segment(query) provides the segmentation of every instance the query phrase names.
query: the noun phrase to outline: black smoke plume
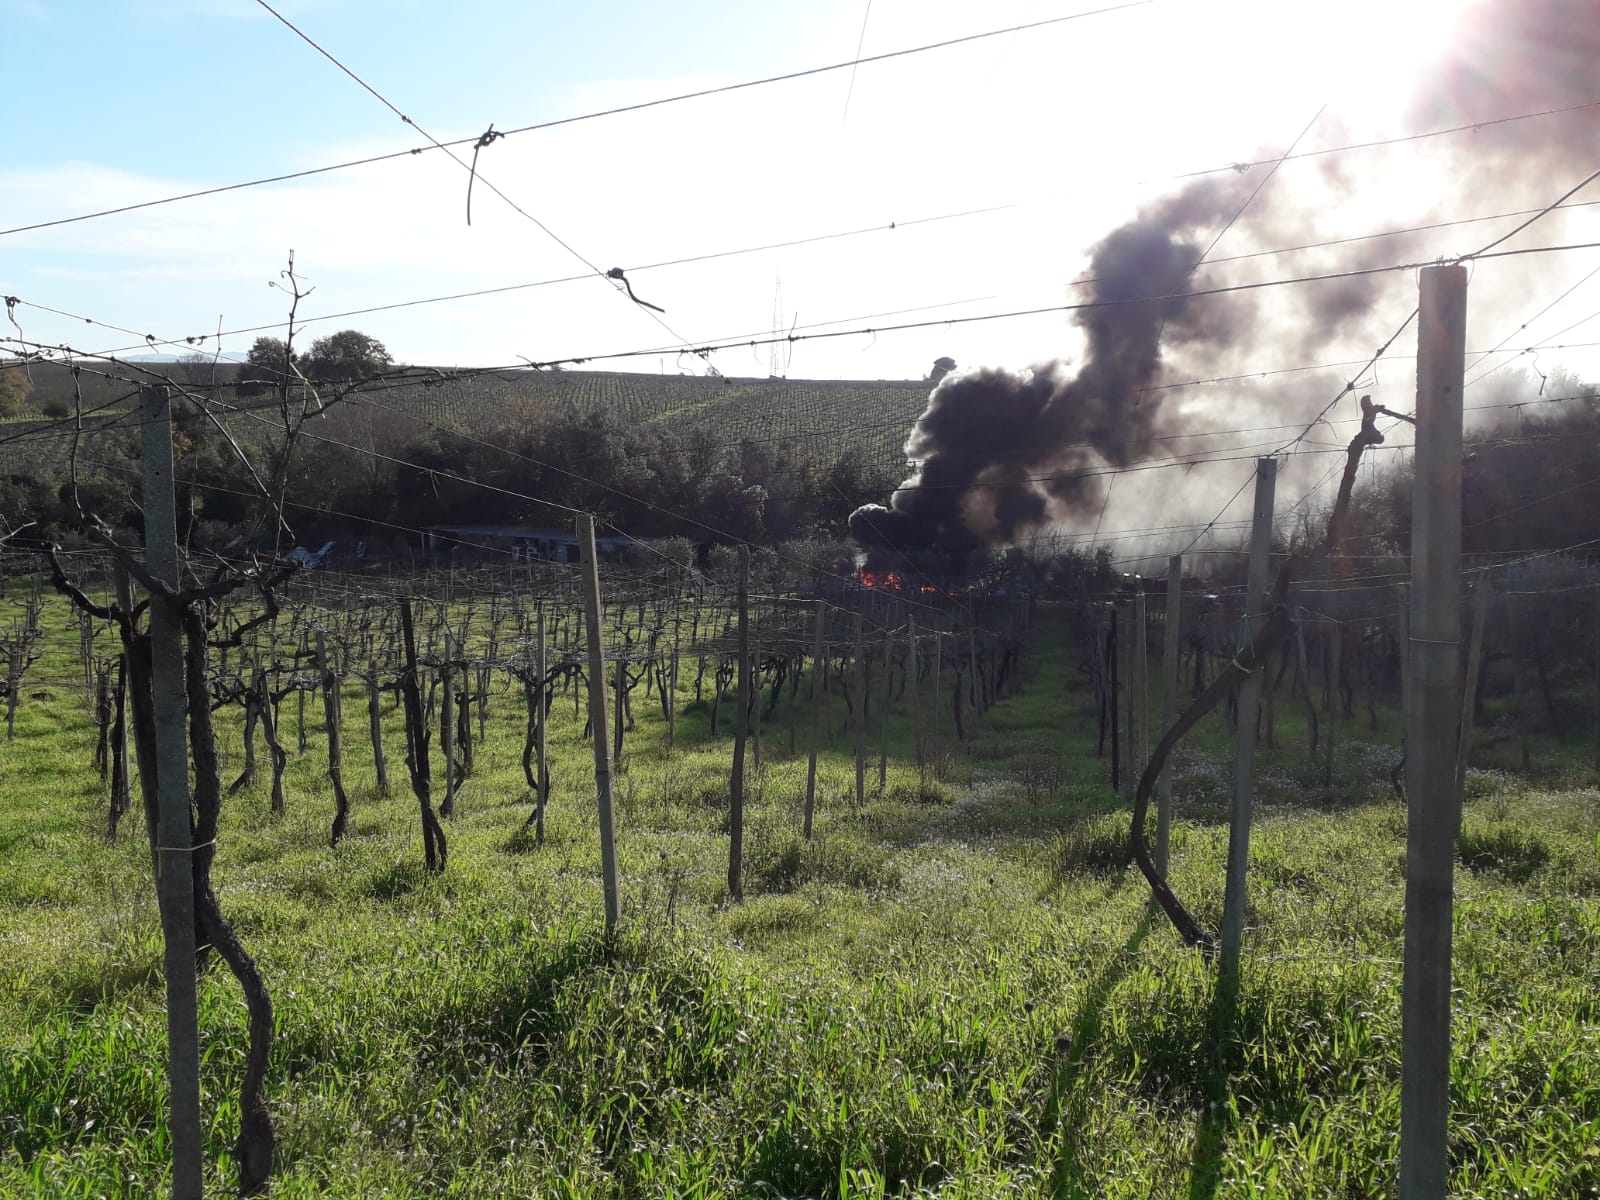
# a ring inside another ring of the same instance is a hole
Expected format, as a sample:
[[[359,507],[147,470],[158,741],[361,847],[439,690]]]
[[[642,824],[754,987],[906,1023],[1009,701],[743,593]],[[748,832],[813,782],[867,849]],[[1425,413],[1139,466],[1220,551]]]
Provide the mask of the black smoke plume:
[[[1124,467],[1145,452],[1162,429],[1161,408],[1150,388],[1162,365],[1161,346],[1215,334],[1198,323],[1203,312],[1181,297],[1204,248],[1194,236],[1197,229],[1216,226],[1220,215],[1237,203],[1235,186],[1207,180],[1160,204],[1104,238],[1091,253],[1090,306],[1076,314],[1085,342],[1083,361],[1075,374],[1058,361],[1020,372],[989,368],[951,375],[940,380],[906,442],[905,453],[917,466],[886,506],[871,503],[854,511],[849,522],[856,539],[884,566],[901,555],[939,559],[938,568],[959,571],[975,549],[1013,543],[1046,524],[1091,515],[1104,497],[1104,467]]]
[[[1467,6],[1389,127],[1348,129],[1334,113],[1320,120],[1304,151],[1374,138],[1374,150],[1305,157],[1254,191],[1271,154],[1239,176],[1204,178],[1109,234],[1092,250],[1092,306],[1075,314],[1085,345],[1076,365],[1051,360],[1024,371],[980,368],[939,378],[904,447],[915,468],[886,505],[868,504],[852,513],[850,526],[873,570],[902,569],[907,558],[930,571],[963,571],[973,551],[1014,544],[1052,525],[1088,529],[1104,511],[1112,471],[1164,449],[1176,451],[1190,422],[1175,401],[1161,402],[1165,351],[1199,379],[1246,369],[1266,344],[1287,364],[1358,355],[1326,353],[1342,337],[1359,336],[1362,353],[1385,338],[1415,300],[1381,276],[1357,275],[1314,286],[1183,300],[1172,295],[1216,285],[1452,256],[1511,229],[1513,224],[1456,226],[1464,212],[1536,211],[1593,169],[1600,150],[1600,9],[1594,0],[1480,0]],[[1309,373],[1273,379],[1269,398],[1241,413],[1240,424],[1308,420],[1345,381],[1342,375]],[[1347,200],[1374,197],[1406,203],[1415,232],[1340,243],[1338,235],[1358,231],[1334,226]],[[1123,485],[1153,522],[1214,500],[1195,485],[1161,496],[1171,473],[1153,473]],[[1478,312],[1505,310],[1503,324],[1542,291],[1537,271],[1504,269],[1474,296]],[[1300,257],[1194,268],[1220,231],[1227,230],[1229,250],[1330,240]],[[1515,245],[1560,238],[1568,223],[1591,218],[1574,207],[1549,215]],[[1442,181],[1432,200],[1413,196],[1418,163]],[[1472,133],[1415,142],[1403,135],[1478,123]],[[1238,410],[1251,402],[1242,384],[1212,400]]]

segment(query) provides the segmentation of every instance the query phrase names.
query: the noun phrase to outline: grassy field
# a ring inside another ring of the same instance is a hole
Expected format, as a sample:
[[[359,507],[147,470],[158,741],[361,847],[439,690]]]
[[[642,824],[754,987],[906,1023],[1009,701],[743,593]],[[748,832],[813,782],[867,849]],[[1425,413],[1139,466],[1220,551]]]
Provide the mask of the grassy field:
[[[453,821],[448,874],[425,876],[414,799],[374,795],[358,695],[347,696],[346,780],[355,801],[352,838],[330,852],[321,734],[290,764],[287,815],[271,818],[263,784],[226,802],[215,873],[221,900],[272,987],[280,1026],[268,1094],[282,1137],[275,1197],[406,1197],[1369,1197],[1392,1193],[1397,1147],[1404,813],[1389,787],[1394,728],[1343,722],[1332,788],[1310,764],[1289,702],[1278,703],[1278,748],[1262,750],[1239,1038],[1218,1075],[1209,1034],[1212,975],[1148,906],[1142,879],[1127,863],[1125,818],[1093,753],[1093,719],[1050,613],[1035,625],[1021,688],[988,713],[969,747],[943,746],[927,789],[908,762],[909,724],[897,714],[887,789],[858,808],[842,739],[824,756],[816,836],[798,834],[805,759],[787,757],[788,708],[766,724],[763,764],[751,777],[746,902],[725,897],[727,738],[711,739],[703,711],[682,718],[678,752],[666,753],[655,706],[643,702],[616,793],[626,931],[612,947],[602,941],[590,752],[568,698],[558,698],[552,730],[555,787],[546,846],[522,835],[521,704],[501,701]],[[147,855],[134,813],[118,846],[104,842],[102,785],[89,766],[94,728],[74,682],[75,639],[58,607],[47,615],[51,638],[0,764],[0,1196],[150,1197],[159,1193],[164,1149],[160,945]],[[1471,774],[1458,880],[1453,1149],[1455,1194],[1467,1197],[1600,1196],[1600,796],[1578,746],[1536,743],[1537,778],[1518,777],[1487,757]],[[1212,717],[1179,763],[1173,882],[1213,929],[1220,913],[1227,795],[1224,724]],[[214,1187],[228,1187],[245,1014],[233,979],[221,968],[201,982],[205,1083]],[[240,726],[225,712],[226,748],[237,772]],[[391,769],[404,740],[391,713]]]

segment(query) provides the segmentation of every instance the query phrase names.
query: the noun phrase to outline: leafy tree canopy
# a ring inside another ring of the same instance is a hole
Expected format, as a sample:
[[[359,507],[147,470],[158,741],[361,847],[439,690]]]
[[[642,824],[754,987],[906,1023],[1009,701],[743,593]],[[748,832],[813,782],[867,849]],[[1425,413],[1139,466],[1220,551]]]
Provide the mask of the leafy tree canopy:
[[[309,378],[319,381],[344,381],[358,379],[381,372],[393,364],[392,356],[379,340],[355,330],[342,330],[313,342],[300,364],[302,370]]]
[[[0,369],[0,417],[8,417],[18,415],[27,404],[33,386],[22,368],[13,366]]]
[[[277,385],[292,377],[289,365],[286,344],[281,338],[262,336],[253,342],[241,371],[240,380],[247,391],[254,392],[263,384]]]

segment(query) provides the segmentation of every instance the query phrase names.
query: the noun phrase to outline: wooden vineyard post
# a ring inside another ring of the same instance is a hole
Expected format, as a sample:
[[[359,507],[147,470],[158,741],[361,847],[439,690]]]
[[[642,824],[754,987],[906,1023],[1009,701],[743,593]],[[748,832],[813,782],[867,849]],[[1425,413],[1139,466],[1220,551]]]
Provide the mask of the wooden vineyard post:
[[[1316,763],[1319,740],[1318,721],[1313,696],[1305,636],[1305,611],[1300,609],[1294,619],[1295,648],[1298,676],[1302,690],[1301,695],[1306,710],[1308,745],[1308,754],[1312,767]]]
[[[121,816],[127,812],[131,802],[131,778],[128,739],[127,689],[129,674],[127,667],[127,655],[125,651],[117,657],[117,675],[113,701],[113,719],[111,739],[111,811],[108,831],[111,840],[115,842],[117,825]]]
[[[598,575],[593,516],[581,512],[576,518],[576,531],[579,544],[589,663],[589,709],[595,765],[602,879],[606,933],[613,934],[619,922],[620,912],[614,828],[612,768],[608,736],[603,619]]]
[[[978,668],[976,644],[976,625],[974,624],[969,628],[967,645],[970,676],[969,695],[973,712],[973,722],[974,728],[984,712],[986,703],[982,688]]]
[[[456,787],[454,748],[455,725],[454,686],[452,666],[453,644],[451,633],[447,627],[444,633],[444,648],[441,669],[442,707],[441,711],[442,735],[441,745],[445,770],[445,797],[439,809],[439,815],[445,819],[453,818]]]
[[[1344,639],[1343,623],[1333,622],[1333,641],[1330,654],[1328,700],[1325,710],[1324,751],[1325,755],[1324,786],[1331,788],[1336,734],[1343,701],[1340,688],[1342,646]]]
[[[809,841],[812,833],[816,788],[817,764],[821,731],[821,715],[825,661],[824,635],[827,606],[825,601],[818,599],[816,609],[810,687],[811,725],[808,752],[808,767],[803,819],[803,837]]]
[[[742,901],[742,859],[744,803],[744,772],[745,746],[751,695],[750,651],[748,617],[749,548],[741,544],[739,557],[737,595],[737,690],[733,760],[730,781],[730,843],[727,879],[730,897],[736,902]]]
[[[462,641],[462,653],[463,659],[459,673],[460,682],[456,718],[456,737],[460,761],[459,782],[463,782],[475,772],[475,761],[473,731],[473,710],[475,706],[474,690],[478,671],[466,658],[467,634]]]
[[[378,677],[376,658],[369,655],[367,677],[367,694],[369,732],[374,758],[376,786],[379,794],[388,797],[389,785],[382,733],[381,692]]]
[[[1139,733],[1135,722],[1137,697],[1139,686],[1134,650],[1137,635],[1133,627],[1134,608],[1130,603],[1125,612],[1127,627],[1119,640],[1122,673],[1125,681],[1124,692],[1121,791],[1124,800],[1131,804],[1139,771],[1137,764]]]
[[[865,673],[864,630],[862,613],[858,610],[854,613],[853,626],[854,668],[851,683],[854,703],[852,712],[855,759],[855,795],[858,808],[865,803],[866,744],[867,736],[865,709],[867,695]]]
[[[794,757],[797,751],[797,727],[799,719],[799,691],[804,661],[804,653],[798,649],[798,636],[793,663],[789,670],[789,703],[787,717],[787,753],[790,758]]]
[[[478,739],[480,743],[486,740],[488,699],[492,680],[493,664],[498,654],[498,641],[501,616],[499,609],[499,597],[497,593],[491,600],[491,611],[487,650],[484,660],[478,667],[476,704],[478,720]]]
[[[961,660],[961,645],[959,632],[953,629],[951,633],[952,643],[952,668],[954,679],[952,694],[952,706],[955,731],[958,742],[963,743],[968,739],[962,717],[962,704],[963,676]]]
[[[1092,654],[1091,682],[1094,689],[1097,731],[1095,756],[1103,759],[1106,755],[1106,745],[1109,728],[1108,691],[1108,678],[1109,666],[1107,651],[1109,635],[1107,623],[1101,621],[1099,614],[1091,608],[1095,621],[1091,636]]]
[[[667,681],[667,702],[666,709],[667,731],[667,747],[669,751],[675,748],[677,694],[681,641],[681,616],[675,607],[673,621],[673,643]]]
[[[8,672],[6,677],[7,695],[6,724],[7,728],[6,739],[11,741],[14,736],[14,720],[20,692],[23,669],[23,648],[24,642],[19,629],[17,641],[11,648],[9,652]]]
[[[885,630],[884,641],[884,675],[882,699],[882,711],[880,715],[880,749],[878,769],[878,789],[880,796],[885,793],[887,785],[887,767],[889,746],[890,712],[892,689],[892,675],[893,639],[889,632]]]
[[[1118,604],[1113,600],[1110,610],[1105,654],[1109,673],[1108,692],[1108,709],[1110,720],[1111,750],[1111,783],[1113,790],[1120,792],[1123,788],[1123,776],[1121,756],[1120,699],[1118,661]]]
[[[147,565],[151,578],[164,589],[149,595],[152,708],[154,713],[157,810],[153,851],[159,910],[163,932],[168,1046],[169,1134],[173,1157],[172,1194],[175,1200],[200,1200],[203,1178],[195,913],[185,678],[185,660],[179,606],[173,595],[180,585],[169,395],[163,387],[144,390],[141,415],[142,489]]]
[[[1475,590],[1472,622],[1466,674],[1463,682],[1456,764],[1457,791],[1463,793],[1470,754],[1478,684],[1482,662],[1484,627],[1486,622],[1489,587],[1488,577],[1484,574]]]
[[[1265,745],[1270,750],[1276,748],[1275,723],[1275,702],[1277,681],[1269,660],[1263,664],[1263,724]]]
[[[349,802],[342,780],[342,757],[339,686],[336,673],[328,665],[324,630],[318,629],[316,633],[316,658],[324,710],[325,729],[328,741],[328,761],[327,774],[334,791],[336,811],[331,831],[331,846],[337,846],[344,836],[348,826]]]
[[[550,785],[547,758],[547,740],[546,729],[550,704],[546,701],[546,692],[548,688],[545,615],[541,606],[536,621],[535,675],[538,681],[535,745],[537,792],[535,815],[535,840],[540,845],[544,843],[545,817]]]
[[[102,782],[106,781],[110,773],[110,740],[112,711],[109,669],[96,663],[91,666],[93,677],[89,684],[90,692],[88,699],[92,705],[97,729],[97,739],[95,755],[95,766]],[[244,743],[246,763],[252,763],[254,746],[252,722],[248,718]]]
[[[1531,755],[1528,737],[1529,726],[1527,689],[1521,667],[1521,646],[1514,593],[1508,590],[1502,594],[1506,615],[1510,669],[1513,687],[1514,721],[1518,739],[1521,766],[1525,771],[1531,767]]]
[[[763,693],[760,642],[756,642],[751,649],[751,710],[750,714],[753,757],[754,766],[759,777],[762,759],[762,691]]]
[[[587,701],[587,695],[580,676],[570,674],[565,685],[571,689],[574,705],[574,720],[581,718]],[[564,657],[571,650],[573,634],[573,620],[570,618],[560,623],[563,632],[562,649]]]
[[[614,726],[612,733],[612,758],[613,768],[616,773],[625,773],[623,755],[626,717],[627,675],[627,645],[618,653],[615,665],[614,695],[612,699]]]
[[[907,682],[912,730],[913,751],[921,786],[926,787],[925,758],[922,735],[920,704],[920,668],[915,620],[914,615],[908,615],[907,640],[908,645]]]
[[[1462,797],[1456,785],[1456,736],[1460,702],[1459,593],[1463,409],[1467,268],[1459,264],[1426,268],[1421,274],[1411,576],[1416,595],[1410,630],[1407,729],[1407,831],[1404,962],[1402,992],[1402,1052],[1399,1193],[1401,1200],[1443,1200],[1448,1191],[1453,875]]]
[[[255,670],[255,684],[263,740],[266,744],[272,773],[270,797],[270,812],[281,815],[285,810],[283,775],[287,765],[287,753],[279,742],[276,710],[269,677],[264,668],[257,666]]]
[[[1232,778],[1232,798],[1219,965],[1219,1009],[1230,1028],[1238,990],[1244,925],[1250,829],[1253,798],[1253,764],[1264,673],[1269,669],[1269,662],[1264,662],[1239,685],[1238,716]],[[1248,642],[1269,614],[1260,609],[1267,594],[1270,541],[1272,531],[1277,460],[1265,457],[1257,462],[1252,534],[1245,600],[1247,617],[1243,641]]]
[[[142,689],[147,693],[150,683],[148,661],[141,667],[138,656],[130,654],[125,645],[121,658],[125,668],[124,695],[125,709],[124,743],[125,751],[131,738],[133,761],[137,764],[146,835],[150,842],[153,866],[155,856],[157,812],[155,790],[157,770],[155,763],[153,737],[140,736],[141,707],[133,693]],[[124,565],[117,561],[114,565],[114,584],[117,604],[123,612],[131,613],[135,607],[131,579]],[[128,777],[128,795],[131,803],[132,773]]]
[[[305,688],[298,685],[295,690],[296,706],[296,753],[302,755],[306,752],[308,744],[305,714]],[[296,664],[303,660],[309,652],[306,635],[302,632],[299,643],[299,652],[296,658]]]
[[[1163,731],[1171,727],[1176,716],[1180,647],[1180,625],[1182,602],[1183,560],[1181,555],[1172,555],[1168,562],[1166,626],[1164,630],[1162,667],[1163,679],[1161,726]],[[1155,859],[1158,871],[1164,876],[1168,873],[1172,802],[1172,782],[1170,769],[1164,765],[1158,781]]]
[[[81,611],[77,613],[79,637],[79,651],[84,673],[85,700],[97,702],[97,711],[103,711],[107,703],[107,689],[105,677],[101,674],[97,688],[95,664],[93,619],[90,614]],[[103,744],[98,762],[103,781],[109,768]],[[227,648],[222,651],[221,670],[226,671]]]
[[[430,872],[444,872],[447,863],[448,843],[431,802],[431,766],[429,748],[430,736],[423,709],[418,673],[419,669],[411,601],[402,599],[400,606],[403,646],[405,660],[400,682],[408,736],[407,762],[414,794],[419,802],[426,866]],[[264,732],[269,728],[264,721]]]
[[[1134,780],[1143,770],[1149,756],[1148,661],[1148,615],[1146,594],[1141,580],[1135,598],[1135,636],[1133,640],[1133,650],[1135,657],[1135,668],[1137,711],[1136,715],[1137,745],[1130,775]]]

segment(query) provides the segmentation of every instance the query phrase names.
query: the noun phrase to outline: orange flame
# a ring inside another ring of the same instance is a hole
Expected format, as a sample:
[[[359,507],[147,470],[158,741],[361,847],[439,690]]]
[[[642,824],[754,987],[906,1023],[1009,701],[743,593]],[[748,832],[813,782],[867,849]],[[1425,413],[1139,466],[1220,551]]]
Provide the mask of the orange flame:
[[[899,589],[903,586],[903,581],[897,573],[892,572],[878,573],[863,570],[860,574],[860,580],[863,586],[871,588],[880,587]]]

